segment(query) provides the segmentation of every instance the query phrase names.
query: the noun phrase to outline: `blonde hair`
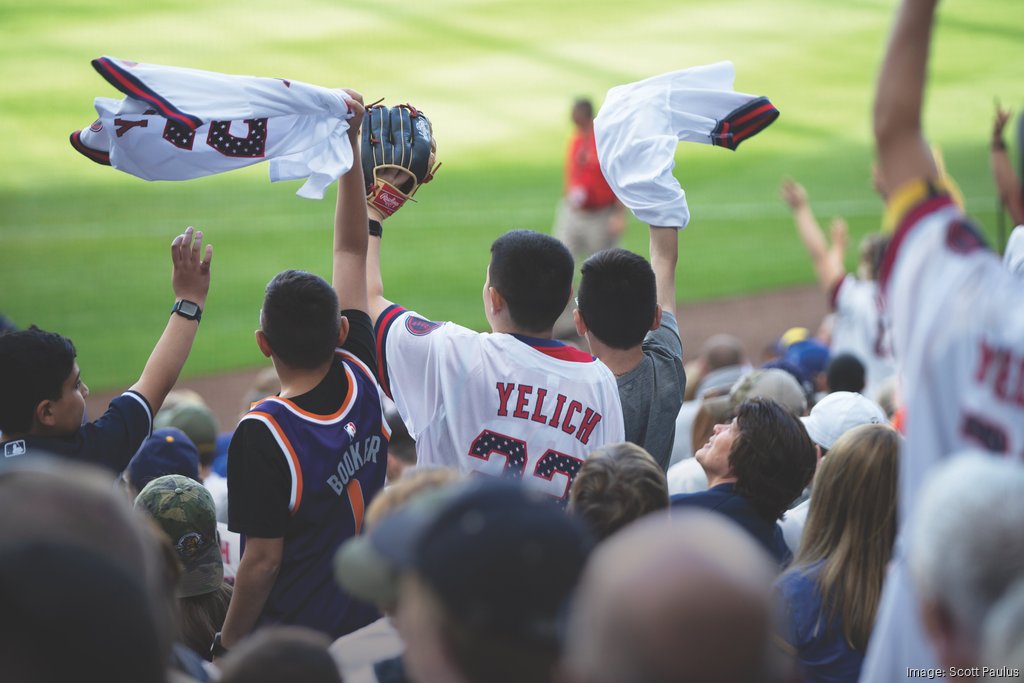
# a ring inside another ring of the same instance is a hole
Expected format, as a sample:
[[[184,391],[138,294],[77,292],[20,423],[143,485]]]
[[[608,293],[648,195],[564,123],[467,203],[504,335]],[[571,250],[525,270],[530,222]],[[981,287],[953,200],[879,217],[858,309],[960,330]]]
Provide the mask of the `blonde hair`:
[[[821,562],[822,566],[816,581],[822,600],[826,628],[831,629],[838,618],[846,641],[853,648],[864,652],[870,636],[881,594],[885,571],[891,556],[896,532],[896,508],[898,469],[898,453],[902,439],[896,431],[887,425],[862,425],[847,432],[838,440],[818,468],[802,543],[790,572]]]
[[[419,467],[406,469],[401,478],[383,489],[373,500],[367,509],[364,522],[367,528],[373,527],[381,518],[402,507],[410,500],[425,492],[445,486],[458,480],[460,476],[457,470],[443,467]]]

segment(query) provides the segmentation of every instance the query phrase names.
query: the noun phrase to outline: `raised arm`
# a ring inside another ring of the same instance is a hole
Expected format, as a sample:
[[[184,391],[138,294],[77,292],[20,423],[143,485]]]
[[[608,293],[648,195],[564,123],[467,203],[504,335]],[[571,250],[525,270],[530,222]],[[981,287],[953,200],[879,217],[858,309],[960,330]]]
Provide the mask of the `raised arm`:
[[[353,150],[354,162],[352,168],[339,179],[334,223],[332,284],[337,294],[341,310],[354,309],[369,312],[367,292],[367,221],[366,190],[360,155],[360,126],[363,116],[363,100],[360,94],[351,90],[346,90],[351,99],[347,102],[354,118],[350,119],[349,138]]]
[[[788,178],[783,181],[780,194],[792,211],[797,231],[811,259],[820,287],[829,293],[844,274],[845,240],[845,223],[838,219],[834,220],[832,226],[833,241],[830,247],[821,228],[810,207],[806,191],[801,185]]]
[[[657,302],[663,310],[676,315],[676,270],[678,259],[678,230],[674,228],[650,226],[650,249],[651,265],[655,274]]]
[[[1006,124],[1011,116],[1010,110],[1001,108],[997,102],[996,109],[996,116],[993,127],[990,158],[993,176],[1001,199],[1015,225],[1024,224],[1024,189],[1021,185],[1012,167],[1005,142],[1003,132]]]
[[[130,388],[146,398],[154,414],[160,409],[167,395],[173,387],[190,352],[199,326],[199,321],[173,312],[163,333],[154,348],[138,381]],[[172,287],[177,301],[191,302],[197,306],[200,313],[205,307],[210,280],[210,267],[213,250],[212,245],[206,245],[205,256],[201,254],[203,233],[189,226],[183,234],[174,239],[171,246],[172,267]],[[190,314],[194,308],[186,305],[181,312]]]
[[[891,35],[877,84],[874,111],[874,129],[880,174],[889,190],[895,191],[907,182],[918,178],[937,179],[937,170],[923,135],[921,117],[926,72],[936,0],[904,0]]]

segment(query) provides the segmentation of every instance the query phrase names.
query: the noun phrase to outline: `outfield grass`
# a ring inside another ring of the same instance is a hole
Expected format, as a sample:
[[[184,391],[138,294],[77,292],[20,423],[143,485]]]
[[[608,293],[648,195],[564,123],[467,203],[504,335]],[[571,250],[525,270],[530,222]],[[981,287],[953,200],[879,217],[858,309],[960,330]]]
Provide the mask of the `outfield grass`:
[[[0,0],[0,110],[6,163],[0,167],[0,310],[16,320],[62,331],[77,341],[86,378],[95,389],[123,385],[136,377],[164,323],[171,301],[167,245],[186,223],[202,227],[216,247],[213,285],[201,333],[185,373],[198,374],[261,363],[252,339],[263,285],[276,271],[293,266],[328,274],[332,201],[310,202],[292,196],[298,184],[270,185],[263,167],[191,182],[151,184],[90,163],[67,145],[67,134],[92,122],[92,97],[116,95],[88,65],[99,54],[229,72],[285,77],[362,90],[369,100],[413,101],[432,116],[444,165],[436,180],[385,227],[385,273],[389,296],[430,316],[484,326],[479,296],[490,240],[509,227],[549,229],[559,195],[569,99],[581,93],[600,101],[608,87],[668,70],[729,58],[736,64],[738,90],[769,95],[783,113],[777,124],[736,152],[687,145],[679,150],[677,173],[689,197],[693,221],[681,239],[680,295],[690,301],[808,282],[814,277],[776,190],[783,175],[804,181],[822,218],[846,214],[854,240],[877,226],[879,206],[869,187],[869,112],[873,82],[895,4],[887,0],[837,0],[566,2],[435,0],[427,2],[309,0],[229,2],[155,1],[128,5],[110,0]],[[995,236],[994,191],[986,166],[993,96],[1016,107],[1021,104],[1019,61],[1024,28],[1024,4],[1000,0],[949,0],[942,5],[925,125],[990,236]],[[625,244],[646,254],[644,227],[633,223]]]

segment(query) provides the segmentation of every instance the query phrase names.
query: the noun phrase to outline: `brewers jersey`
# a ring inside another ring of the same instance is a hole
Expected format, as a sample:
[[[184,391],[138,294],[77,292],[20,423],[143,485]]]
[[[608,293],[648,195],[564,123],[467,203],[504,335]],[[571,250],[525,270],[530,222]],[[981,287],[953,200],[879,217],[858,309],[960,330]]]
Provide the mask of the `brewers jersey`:
[[[327,89],[297,81],[229,75],[191,69],[137,63],[104,56],[91,62],[96,70],[126,97],[121,100],[96,98],[94,104],[99,117],[91,127],[71,134],[72,147],[90,159],[147,180],[183,180],[229,171],[270,159],[270,181],[308,179],[297,195],[321,200],[326,187],[350,169],[354,158],[347,134],[350,115],[345,91]]]
[[[915,506],[923,481],[933,468],[959,450],[973,448],[1024,462],[1024,299],[1024,282],[1007,271],[939,184],[917,181],[899,190],[890,201],[889,211],[897,213],[898,226],[883,263],[880,280],[891,318],[894,353],[899,361],[906,409],[906,443],[900,462],[900,525]],[[862,681],[902,680],[908,668],[937,667],[935,656],[925,639],[900,542],[896,545],[895,562],[889,572],[861,676]]]
[[[895,374],[896,368],[892,352],[889,324],[877,281],[861,280],[848,273],[837,282],[832,292],[831,307],[836,312],[829,351],[834,355],[849,353],[855,356],[863,363],[865,370],[865,395],[874,397],[880,383]]]
[[[604,445],[624,441],[623,417],[615,377],[605,365],[587,353],[555,341],[501,333],[478,333],[454,324],[428,321],[398,306],[391,306],[379,317],[376,327],[378,370],[384,391],[391,396],[417,445],[418,461],[489,475],[519,478],[561,501],[567,500],[569,487],[587,454]]]

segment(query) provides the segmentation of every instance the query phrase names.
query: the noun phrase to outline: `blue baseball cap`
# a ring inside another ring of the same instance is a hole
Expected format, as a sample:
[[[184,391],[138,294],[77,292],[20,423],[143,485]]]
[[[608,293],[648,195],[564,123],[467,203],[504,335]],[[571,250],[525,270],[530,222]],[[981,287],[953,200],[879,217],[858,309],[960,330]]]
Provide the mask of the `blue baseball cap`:
[[[796,365],[809,377],[813,377],[826,370],[830,357],[829,348],[819,340],[810,338],[803,341],[797,342],[789,346],[784,356],[784,360]]]
[[[151,481],[161,476],[173,474],[182,475],[195,480],[199,480],[199,453],[195,445],[184,432],[175,428],[157,429],[144,443],[129,463],[124,474],[127,482],[139,492]]]

